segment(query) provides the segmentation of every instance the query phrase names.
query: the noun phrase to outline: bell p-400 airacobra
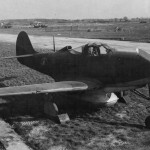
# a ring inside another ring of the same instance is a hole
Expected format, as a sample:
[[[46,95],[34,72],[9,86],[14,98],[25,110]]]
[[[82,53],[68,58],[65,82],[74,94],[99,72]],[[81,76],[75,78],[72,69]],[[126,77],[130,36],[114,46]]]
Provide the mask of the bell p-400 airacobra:
[[[66,93],[79,98],[82,102],[97,106],[105,105],[106,106],[114,105],[119,99],[124,99],[125,101],[129,98],[125,91],[134,90],[138,94],[145,97],[135,89],[149,85],[150,81],[150,54],[141,49],[137,49],[137,52],[124,52],[118,51],[112,48],[107,45],[102,43],[96,44],[97,43],[86,44],[80,47],[78,47],[78,51],[70,46],[67,46],[55,52],[44,53],[40,53],[35,51],[26,32],[23,31],[19,33],[16,44],[16,56],[8,57],[4,58],[17,58],[20,63],[26,66],[45,74],[49,75],[55,79],[55,83],[50,83],[36,84],[20,86],[8,87],[0,88],[0,96],[33,94],[37,94],[42,93],[46,95],[48,101],[45,105],[45,110],[49,113],[48,111],[54,110],[53,114],[57,115],[58,110],[57,106],[53,100],[52,102],[50,98],[51,93]],[[147,117],[145,122],[146,126],[150,128],[150,117]]]

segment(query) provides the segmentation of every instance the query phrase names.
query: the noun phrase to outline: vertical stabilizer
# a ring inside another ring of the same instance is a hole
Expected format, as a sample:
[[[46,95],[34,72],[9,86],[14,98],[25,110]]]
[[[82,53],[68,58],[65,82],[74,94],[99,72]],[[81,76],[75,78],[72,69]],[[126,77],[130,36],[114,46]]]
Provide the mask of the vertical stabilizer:
[[[21,56],[26,55],[34,54],[38,53],[34,50],[30,40],[26,32],[22,31],[21,31],[18,36],[17,38],[16,45],[16,55],[18,56],[23,55]],[[34,61],[32,55],[28,57],[23,57],[17,58],[20,63],[26,65],[26,66],[30,66],[30,67],[32,66]]]
[[[21,31],[18,36],[17,38],[16,45],[16,55],[19,56],[17,55],[22,55],[33,54],[37,52],[34,50],[30,40],[26,32],[22,31]]]

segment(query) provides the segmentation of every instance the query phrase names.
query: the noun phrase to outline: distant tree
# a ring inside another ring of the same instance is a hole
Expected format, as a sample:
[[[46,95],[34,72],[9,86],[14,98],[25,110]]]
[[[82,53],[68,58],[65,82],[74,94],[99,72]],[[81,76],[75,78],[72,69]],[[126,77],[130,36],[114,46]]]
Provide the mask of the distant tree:
[[[120,19],[116,18],[114,18],[114,22],[119,22]]]
[[[125,22],[129,21],[128,17],[124,16],[126,17],[123,17],[123,19]]]

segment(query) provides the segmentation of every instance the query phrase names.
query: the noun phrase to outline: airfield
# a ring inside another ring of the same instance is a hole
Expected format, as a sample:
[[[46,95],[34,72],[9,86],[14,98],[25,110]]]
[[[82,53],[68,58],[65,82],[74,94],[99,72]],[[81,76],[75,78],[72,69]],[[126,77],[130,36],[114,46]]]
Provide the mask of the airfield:
[[[149,114],[148,109],[145,108],[150,105],[150,102],[131,93],[130,92],[131,101],[129,101],[127,105],[122,103],[117,103],[114,107],[106,108],[101,108],[97,110],[85,109],[79,107],[72,109],[71,107],[60,110],[69,114],[71,121],[64,124],[58,124],[44,116],[40,107],[43,105],[41,96],[25,96],[0,98],[1,103],[0,106],[0,114],[2,119],[6,121],[13,130],[18,134],[20,138],[27,147],[24,149],[43,150],[100,150],[125,150],[129,149],[136,150],[145,150],[150,149],[150,130],[146,129],[144,123],[145,119]],[[1,87],[40,83],[51,82],[55,81],[49,76],[45,75],[19,64],[16,59],[8,59],[6,60],[0,60],[0,83]],[[106,43],[110,46],[122,51],[130,51],[135,52],[136,48],[140,48],[149,51],[150,45],[149,43],[109,40],[78,38],[73,38],[63,37],[60,34],[55,37],[56,49],[59,49],[67,45],[70,45],[74,48],[85,44],[89,42],[102,42]],[[15,33],[10,30],[4,31],[1,28],[0,37],[0,57],[9,56],[15,56],[15,44],[17,36],[16,33],[22,30],[21,28]],[[47,52],[52,51],[52,37],[38,30],[36,31],[28,30],[27,32],[30,36],[31,41],[35,49],[40,52]],[[7,139],[1,136],[1,144],[7,147],[6,143]],[[147,88],[141,89],[141,91],[147,94]],[[63,99],[58,95],[53,96],[58,99]],[[10,141],[13,140],[10,135]],[[37,32],[41,32],[40,36]],[[35,31],[38,34],[34,34]]]
[[[150,44],[148,43],[139,42],[123,41],[109,40],[95,39],[77,38],[61,37],[61,35],[57,34],[60,36],[56,36],[55,39],[56,49],[58,50],[67,45],[70,46],[68,45],[72,46],[73,49],[75,49],[87,43],[95,43],[93,42],[100,43],[106,43],[111,47],[115,48],[116,50],[121,51],[136,52],[136,48],[144,49],[145,50],[149,51],[149,48]],[[53,50],[53,37],[51,36],[45,36],[29,35],[30,38],[34,48],[41,49],[42,49],[44,53],[45,50]],[[11,34],[1,33],[0,36],[0,41],[2,42],[15,43],[17,38],[17,35]]]

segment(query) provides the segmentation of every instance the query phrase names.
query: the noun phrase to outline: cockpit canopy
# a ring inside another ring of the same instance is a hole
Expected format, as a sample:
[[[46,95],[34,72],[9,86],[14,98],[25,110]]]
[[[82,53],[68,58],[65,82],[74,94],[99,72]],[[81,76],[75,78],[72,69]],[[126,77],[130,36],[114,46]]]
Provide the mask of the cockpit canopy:
[[[82,54],[88,56],[99,56],[103,54],[108,54],[113,52],[115,50],[111,48],[107,45],[105,44],[99,44],[93,43],[91,44],[86,44],[82,49]]]
[[[87,44],[83,46],[73,49],[72,53],[74,50],[74,54],[81,54],[85,56],[96,56],[105,55],[115,52],[113,51],[117,51],[116,50],[112,48],[105,44],[101,43],[100,44],[94,43],[91,43]]]

